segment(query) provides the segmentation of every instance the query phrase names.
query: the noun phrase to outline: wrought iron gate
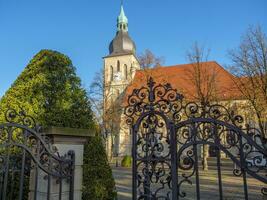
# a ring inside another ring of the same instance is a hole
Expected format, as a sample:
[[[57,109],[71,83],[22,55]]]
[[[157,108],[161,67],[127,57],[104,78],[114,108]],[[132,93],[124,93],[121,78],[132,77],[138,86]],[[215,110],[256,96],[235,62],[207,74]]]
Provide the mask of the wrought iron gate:
[[[32,117],[28,116],[23,112],[17,113],[15,110],[11,109],[6,112],[5,116],[8,123],[0,124],[0,200],[11,200],[15,199],[22,200],[30,199],[34,200],[43,199],[73,199],[74,164],[74,152],[69,151],[68,155],[60,156],[55,148],[52,147],[48,137],[39,133],[39,129]]]
[[[132,130],[133,182],[133,199],[156,200],[160,199],[168,200],[186,199],[192,193],[194,199],[205,199],[217,197],[219,199],[225,199],[224,186],[223,171],[225,170],[223,165],[226,161],[221,158],[223,154],[233,162],[232,172],[233,176],[240,179],[242,184],[242,196],[238,197],[240,199],[256,199],[248,191],[248,179],[252,178],[261,182],[262,186],[258,194],[267,195],[267,148],[266,143],[258,130],[245,124],[243,118],[224,106],[217,104],[201,104],[194,102],[186,102],[181,94],[169,84],[161,85],[163,84],[156,85],[152,78],[150,78],[147,87],[143,87],[134,90],[128,99],[128,105],[125,110],[127,124],[132,125]],[[205,174],[198,168],[201,166],[200,159],[201,147],[203,152],[205,146],[214,148],[216,157],[213,171],[215,171],[217,188],[214,188],[214,196],[205,193],[200,180]],[[190,191],[189,187],[194,187]]]

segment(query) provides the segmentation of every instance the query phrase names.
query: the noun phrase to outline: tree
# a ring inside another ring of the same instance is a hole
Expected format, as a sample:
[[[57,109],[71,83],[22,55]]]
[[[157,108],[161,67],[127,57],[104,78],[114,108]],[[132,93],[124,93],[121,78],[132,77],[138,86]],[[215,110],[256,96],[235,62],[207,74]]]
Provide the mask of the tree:
[[[189,97],[196,101],[201,103],[202,107],[207,105],[211,102],[217,100],[217,93],[216,82],[217,72],[214,68],[210,68],[204,67],[204,66],[203,62],[207,62],[208,61],[209,51],[204,48],[199,46],[196,42],[192,47],[187,53],[187,57],[189,61],[193,67],[188,69],[187,71],[188,79],[192,84],[194,86],[194,90],[195,90],[192,97]]]
[[[121,98],[112,92],[110,88],[104,88],[109,86],[104,86],[104,72],[102,68],[101,71],[96,73],[93,81],[90,86],[89,92],[89,96],[92,106],[93,110],[95,110],[95,117],[98,124],[101,128],[102,136],[106,143],[108,142],[107,138],[111,138],[111,147],[110,151],[111,151],[109,159],[111,160],[116,153],[114,148],[115,146],[115,141],[118,136],[119,125],[121,120],[121,116],[122,110],[120,102],[122,97]]]
[[[194,88],[194,92],[192,97],[189,97],[193,100],[197,102],[202,106],[203,114],[205,117],[205,112],[208,105],[212,102],[216,101],[217,99],[217,95],[216,82],[217,72],[212,68],[208,68],[203,66],[203,62],[207,61],[208,55],[209,55],[209,51],[205,50],[205,48],[198,45],[198,43],[195,43],[192,47],[187,53],[187,57],[193,68],[189,68],[187,72],[188,77],[187,81],[189,80],[192,86],[193,84]],[[203,166],[203,170],[208,170],[208,164],[207,160],[209,153],[209,146],[205,144],[204,146],[203,144],[203,149],[202,154],[203,152],[202,160]],[[202,136],[205,137],[205,135]]]
[[[4,116],[4,112],[9,108],[13,108],[19,110],[23,110],[28,114],[34,117],[37,122],[44,126],[56,126],[78,128],[86,128],[95,129],[96,127],[89,99],[86,92],[81,86],[81,82],[75,72],[75,68],[72,64],[71,60],[66,56],[58,52],[50,50],[42,50],[36,54],[3,97],[0,101],[0,122],[5,121]],[[85,146],[84,163],[84,191],[89,191],[96,186],[92,185],[98,181],[98,191],[93,199],[111,199],[105,195],[107,191],[115,191],[114,180],[112,176],[110,167],[108,165],[105,152],[101,150],[102,141],[96,138],[91,138]],[[100,162],[102,168],[97,171]],[[108,180],[109,185],[102,180]],[[103,175],[99,176],[95,176],[96,173]],[[97,157],[95,151],[99,150]],[[97,194],[103,194],[100,198]]]
[[[252,108],[255,115],[255,120],[262,134],[263,138],[267,138],[267,73],[267,43],[266,36],[263,32],[260,26],[255,27],[250,27],[247,31],[243,37],[241,42],[238,48],[231,50],[229,53],[233,63],[233,72],[236,76],[235,82],[237,87],[242,94],[245,99],[247,99]]]
[[[103,128],[103,120],[104,102],[104,72],[102,68],[98,73],[97,71],[92,82],[89,89],[89,99],[91,103],[92,107],[93,112],[94,110],[94,115],[95,119],[98,124],[99,127]]]
[[[158,57],[153,54],[150,50],[146,49],[144,53],[141,53],[138,57],[138,59],[141,69],[145,69],[152,68],[160,66],[164,63],[164,58],[162,57]]]
[[[95,124],[93,118],[90,102],[87,96],[86,91],[82,88],[80,79],[76,76],[75,69],[70,59],[66,56],[55,51],[47,50],[41,50],[30,62],[5,94],[0,101],[0,121],[4,121],[4,112],[9,108],[22,109],[28,114],[34,117],[38,122],[44,126],[58,126],[78,128],[94,128]]]

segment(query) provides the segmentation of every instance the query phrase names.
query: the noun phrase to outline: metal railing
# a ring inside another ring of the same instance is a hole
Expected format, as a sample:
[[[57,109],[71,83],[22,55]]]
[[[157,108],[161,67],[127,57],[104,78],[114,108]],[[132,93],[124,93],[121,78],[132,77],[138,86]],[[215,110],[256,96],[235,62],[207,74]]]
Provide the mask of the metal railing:
[[[5,114],[7,123],[0,124],[0,200],[15,199],[23,200],[30,199],[40,199],[40,198],[49,200],[53,194],[57,196],[59,200],[63,199],[63,195],[67,192],[68,199],[73,200],[74,165],[75,156],[73,151],[69,151],[66,155],[61,156],[52,145],[49,138],[44,135],[40,134],[40,129],[36,124],[34,119],[23,112],[18,112],[10,108]]]
[[[262,189],[258,192],[267,195],[267,164],[262,161],[267,158],[266,140],[257,129],[252,128],[245,124],[242,116],[236,114],[220,104],[202,104],[198,102],[187,102],[177,90],[172,88],[170,84],[160,84],[156,85],[152,78],[149,78],[147,87],[143,87],[134,90],[132,94],[128,97],[128,104],[124,111],[127,118],[126,123],[132,127],[131,130],[133,145],[132,149],[133,163],[133,199],[155,200],[160,199],[171,200],[186,199],[188,194],[184,188],[194,185],[195,189],[193,191],[196,199],[200,199],[202,195],[200,179],[199,160],[201,158],[199,149],[204,148],[205,145],[214,147],[216,158],[216,170],[218,193],[219,199],[224,200],[224,187],[222,175],[223,170],[222,165],[221,153],[223,152],[233,163],[236,167],[232,169],[233,177],[242,177],[243,199],[250,199],[248,191],[247,177],[249,176],[256,179],[262,183]]]

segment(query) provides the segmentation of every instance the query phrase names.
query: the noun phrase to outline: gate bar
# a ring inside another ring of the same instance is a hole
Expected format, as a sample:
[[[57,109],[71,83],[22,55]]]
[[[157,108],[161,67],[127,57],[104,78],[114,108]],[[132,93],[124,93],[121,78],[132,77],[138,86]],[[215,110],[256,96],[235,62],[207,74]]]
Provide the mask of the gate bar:
[[[220,139],[218,135],[217,125],[215,124],[214,123],[213,130],[213,134],[215,137],[216,150],[217,164],[217,168],[218,180],[219,190],[220,200],[223,200],[222,182],[221,169],[221,154],[220,150],[218,146],[220,145]]]
[[[69,196],[69,200],[74,200],[74,183],[75,167],[75,152],[71,150],[68,153],[69,157],[70,155],[71,163],[71,170],[70,185],[69,183],[70,189]]]
[[[24,179],[25,165],[25,161],[26,153],[24,148],[23,147],[22,158],[22,163],[20,177],[19,196],[19,200],[22,200],[23,196],[23,192],[24,186],[23,188]]]
[[[38,183],[39,171],[39,167],[37,163],[35,163],[35,187],[34,196],[34,200],[37,200],[37,193]],[[40,146],[40,142],[38,139],[37,148],[37,155],[36,155],[39,161],[40,157],[39,154]]]
[[[51,188],[50,190],[51,180],[51,176],[48,172],[47,177],[48,175],[47,184],[47,200],[50,200],[50,192]],[[51,170],[51,164],[52,166],[51,157],[49,154],[49,159],[48,157],[49,161],[48,165],[49,163],[49,170]]]
[[[197,146],[196,141],[197,131],[195,126],[195,122],[193,125],[193,138],[194,142],[193,145],[193,149],[195,160],[194,166],[196,171],[196,187],[197,199],[200,200],[200,193],[199,178],[199,174],[198,161]]]
[[[172,200],[176,200],[180,197],[178,197],[177,187],[178,183],[177,162],[177,150],[176,133],[174,127],[174,125],[171,121],[170,124],[170,135],[171,143],[170,141],[171,149],[170,147],[171,153],[171,167],[172,191]]]
[[[7,147],[7,153],[5,163],[6,161],[4,171],[5,174],[4,179],[4,185],[3,198],[1,199],[5,200],[6,198],[6,193],[8,181],[9,164],[10,154],[10,144]],[[8,142],[9,144],[11,140],[11,135],[10,131],[12,130],[9,130],[8,133]]]
[[[248,200],[248,191],[247,186],[246,173],[245,166],[246,168],[245,164],[244,159],[243,144],[241,135],[239,133],[239,143],[240,147],[239,152],[240,150],[239,154],[240,152],[240,160],[241,170],[243,178],[243,180],[244,186],[243,184],[244,190],[245,200]]]
[[[136,168],[136,132],[135,128],[136,129],[134,125],[133,125],[130,131],[131,131],[132,137],[132,155],[133,159],[132,166],[132,177],[133,175],[132,184],[132,195],[134,200],[137,198],[137,193],[136,189],[137,191],[136,176],[137,171]]]

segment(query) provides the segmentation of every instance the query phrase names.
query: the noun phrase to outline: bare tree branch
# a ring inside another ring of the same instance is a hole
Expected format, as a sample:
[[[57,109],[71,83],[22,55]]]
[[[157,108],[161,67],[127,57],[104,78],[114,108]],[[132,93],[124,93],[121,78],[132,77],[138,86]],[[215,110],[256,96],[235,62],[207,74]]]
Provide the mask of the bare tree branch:
[[[194,93],[187,91],[186,92],[191,94],[194,96],[190,97],[190,98],[200,103],[203,108],[204,113],[206,111],[206,107],[208,106],[210,102],[213,102],[217,100],[217,91],[216,82],[217,72],[212,68],[207,68],[204,64],[203,62],[206,62],[208,58],[209,52],[209,50],[205,50],[205,48],[204,47],[200,47],[196,41],[192,47],[187,53],[187,57],[192,66],[192,68],[188,68],[187,75],[187,80],[185,80],[191,82],[188,84],[193,85],[194,89]],[[202,154],[202,158],[203,170],[208,170],[208,164],[207,159],[209,155],[209,146],[207,145],[203,145]]]
[[[120,123],[122,110],[117,97],[116,94],[112,93],[111,89],[106,85],[104,85],[104,71],[102,68],[101,71],[95,74],[93,81],[90,86],[89,93],[89,98],[91,102],[92,108],[95,114],[95,118],[101,130],[103,138],[106,139],[109,135],[112,139],[112,143],[111,150],[114,154],[114,141],[113,139],[118,136],[118,133],[119,127],[117,127]],[[111,158],[112,158],[113,154],[110,154]]]
[[[244,97],[244,98],[248,100],[253,109],[255,113],[256,118],[255,120],[263,135],[265,138],[267,135],[267,110],[266,112],[267,106],[267,44],[266,35],[262,31],[261,26],[255,27],[249,27],[246,33],[243,37],[241,42],[238,48],[230,51],[229,53],[233,63],[234,67],[234,73],[237,77],[236,82],[237,87]]]
[[[193,67],[192,68],[188,68],[187,73],[189,83],[194,86],[195,92],[191,98],[196,101],[200,102],[202,105],[206,105],[210,102],[217,100],[217,90],[216,83],[217,71],[214,69],[205,67],[203,62],[206,62],[208,58],[209,54],[209,50],[205,50],[205,48],[204,47],[200,47],[196,41],[192,47],[187,53],[187,57],[189,61]]]
[[[139,55],[138,58],[141,69],[153,68],[156,67],[161,66],[164,62],[164,58],[162,57],[158,57],[153,54],[150,50],[146,49],[145,52]]]

